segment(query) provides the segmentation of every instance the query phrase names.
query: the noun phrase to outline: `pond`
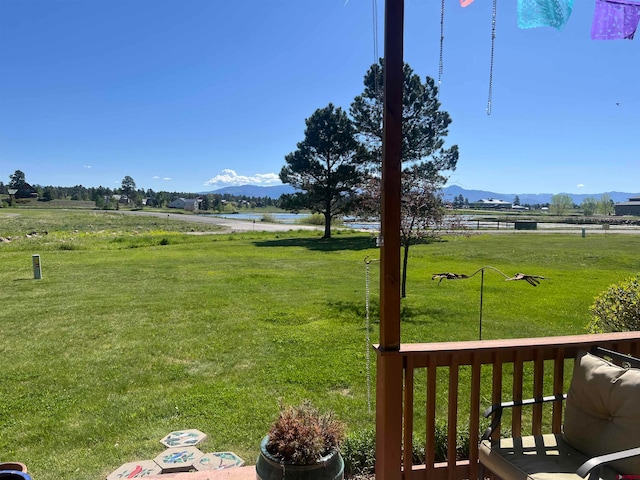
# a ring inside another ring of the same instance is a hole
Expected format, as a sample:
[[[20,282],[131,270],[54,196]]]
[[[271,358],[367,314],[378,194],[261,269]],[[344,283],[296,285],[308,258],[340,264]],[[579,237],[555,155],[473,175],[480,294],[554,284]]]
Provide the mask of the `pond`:
[[[297,223],[302,219],[309,217],[310,214],[280,213],[268,213],[266,215],[278,223],[291,224]],[[374,230],[379,230],[380,226],[379,222],[365,222],[356,220],[354,217],[343,217],[344,226],[355,229]],[[261,213],[238,213],[234,214],[199,214],[202,216],[210,216],[233,219],[252,220],[256,222],[262,221],[265,214]]]

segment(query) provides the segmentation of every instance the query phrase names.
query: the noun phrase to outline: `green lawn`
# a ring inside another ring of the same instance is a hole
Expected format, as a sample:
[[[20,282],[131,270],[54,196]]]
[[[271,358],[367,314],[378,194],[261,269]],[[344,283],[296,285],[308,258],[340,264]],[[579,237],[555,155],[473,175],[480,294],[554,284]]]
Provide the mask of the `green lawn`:
[[[0,237],[14,237],[10,243],[0,243],[2,286],[0,290],[0,461],[22,461],[38,480],[101,479],[124,462],[156,457],[163,449],[158,440],[174,429],[197,428],[209,435],[205,451],[232,450],[253,465],[262,438],[277,413],[279,398],[291,404],[310,397],[320,408],[333,408],[353,432],[374,424],[367,410],[365,323],[365,256],[379,258],[374,239],[368,234],[338,234],[330,241],[321,241],[318,233],[188,235],[179,230],[193,229],[193,224],[96,212],[26,211],[6,208],[0,212]],[[431,281],[431,274],[445,271],[469,274],[488,264],[510,275],[521,272],[548,277],[536,289],[525,282],[506,282],[496,272],[486,271],[484,288],[483,339],[584,333],[592,298],[611,284],[640,271],[640,235],[572,236],[519,233],[515,235],[478,235],[448,238],[441,242],[411,247],[407,298],[402,301],[402,339],[406,342],[478,339],[480,275],[464,281]],[[377,318],[379,264],[371,263],[371,318]],[[34,281],[31,255],[40,254],[44,279]],[[377,322],[373,322],[372,341],[377,340]],[[29,239],[25,235],[33,230],[42,234]]]

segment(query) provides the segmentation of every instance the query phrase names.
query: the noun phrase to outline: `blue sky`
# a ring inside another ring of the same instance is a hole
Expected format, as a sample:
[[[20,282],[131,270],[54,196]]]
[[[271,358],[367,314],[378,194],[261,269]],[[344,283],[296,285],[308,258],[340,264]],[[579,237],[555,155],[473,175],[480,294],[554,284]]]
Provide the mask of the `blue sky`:
[[[234,184],[275,185],[286,155],[303,139],[304,119],[330,102],[346,109],[363,88],[362,78],[374,60],[373,1],[365,0],[0,0],[0,180],[6,183],[17,168],[24,172],[29,183],[42,185],[118,187],[125,175],[132,176],[139,188],[185,192],[207,191]],[[595,0],[576,0],[570,22],[560,31],[549,27],[526,30],[518,29],[515,0],[498,0],[492,111],[487,116],[492,0],[477,0],[465,9],[455,0],[446,0],[443,73],[440,100],[453,119],[446,143],[460,145],[458,169],[452,173],[449,184],[504,193],[600,193],[608,191],[640,192],[640,33],[636,40],[594,41],[589,38]],[[405,0],[405,59],[420,76],[438,77],[440,30],[440,0]],[[378,50],[383,55],[384,0],[378,0]]]

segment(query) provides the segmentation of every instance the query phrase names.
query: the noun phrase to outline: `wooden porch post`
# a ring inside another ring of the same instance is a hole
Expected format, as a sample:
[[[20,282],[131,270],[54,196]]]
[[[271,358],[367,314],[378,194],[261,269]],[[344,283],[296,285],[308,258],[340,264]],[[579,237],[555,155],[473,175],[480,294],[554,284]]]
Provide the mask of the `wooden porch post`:
[[[402,132],[403,63],[403,36],[404,0],[385,0],[384,72],[384,119],[382,171],[381,233],[382,237],[380,281],[380,342],[377,359],[376,404],[376,478],[387,480],[401,479],[402,411],[403,368],[401,355],[385,355],[385,352],[399,351],[400,345],[400,224]]]

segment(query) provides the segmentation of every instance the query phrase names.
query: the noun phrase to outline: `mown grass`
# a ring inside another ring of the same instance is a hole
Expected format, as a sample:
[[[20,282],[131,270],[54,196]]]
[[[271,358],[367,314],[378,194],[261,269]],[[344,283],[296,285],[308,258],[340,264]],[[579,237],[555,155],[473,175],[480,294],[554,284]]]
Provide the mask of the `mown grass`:
[[[194,229],[194,224],[89,212],[19,212],[21,217],[8,217],[0,211],[0,237],[16,236],[15,241],[0,244],[2,282],[0,320],[0,460],[22,460],[38,479],[99,479],[127,461],[153,458],[163,450],[158,439],[175,429],[198,428],[209,435],[205,451],[233,450],[251,464],[257,456],[260,440],[277,414],[279,398],[290,404],[309,397],[321,408],[333,408],[353,432],[370,427],[374,420],[367,410],[365,323],[365,257],[378,258],[375,240],[367,234],[338,234],[328,242],[315,232],[190,235],[172,229]],[[478,339],[479,275],[465,281],[431,281],[431,274],[446,271],[469,274],[488,264],[508,274],[523,272],[548,277],[536,289],[525,282],[506,282],[497,273],[485,272],[483,339],[585,333],[590,303],[608,285],[640,271],[640,235],[577,236],[520,234],[499,236],[450,237],[441,242],[411,247],[407,296],[402,303],[402,340],[412,342]],[[378,263],[371,263],[372,341],[377,342]],[[44,279],[34,281],[30,255],[40,253]],[[26,238],[26,233],[46,230],[49,234]]]

